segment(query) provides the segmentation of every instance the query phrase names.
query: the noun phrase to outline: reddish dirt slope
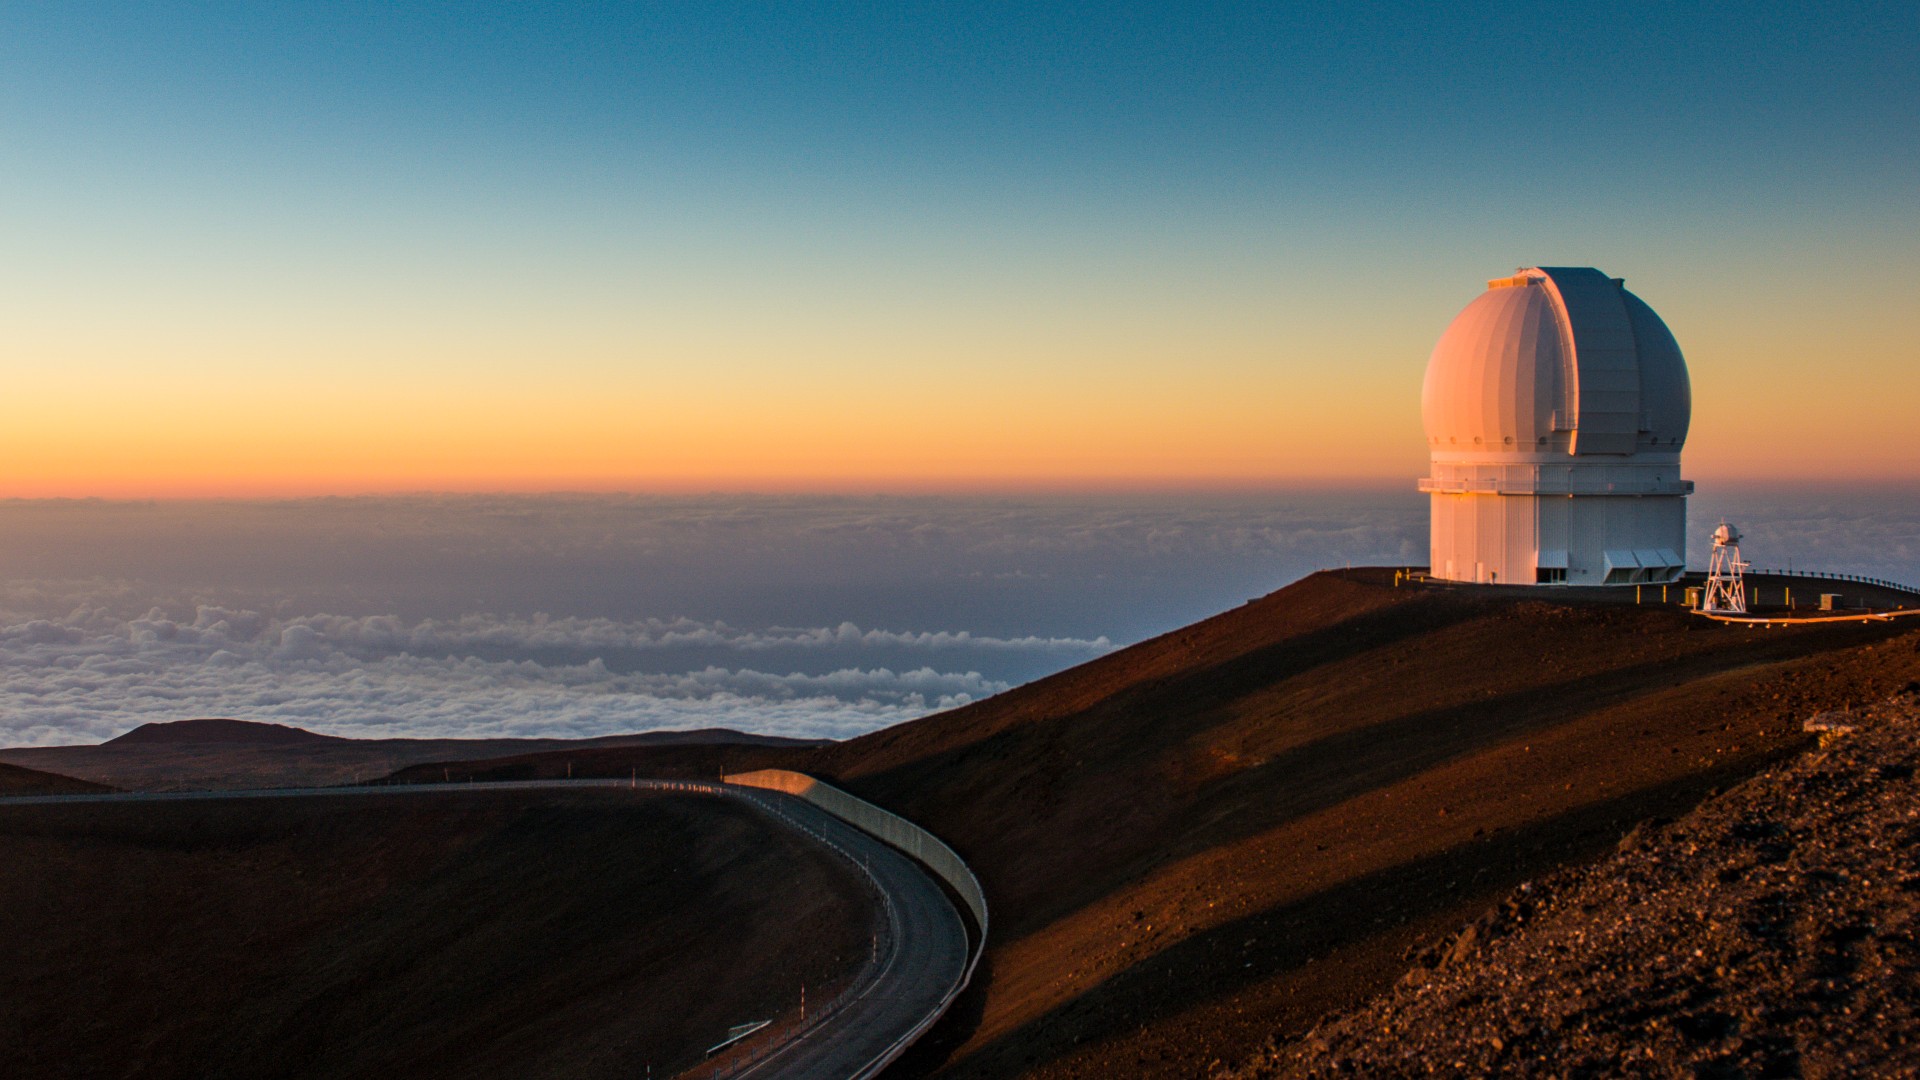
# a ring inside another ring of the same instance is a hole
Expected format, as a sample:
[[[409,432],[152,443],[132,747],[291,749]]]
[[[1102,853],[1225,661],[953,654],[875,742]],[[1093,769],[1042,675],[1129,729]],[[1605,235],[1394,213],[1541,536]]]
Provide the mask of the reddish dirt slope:
[[[1266,1080],[1282,1076],[1478,1076],[1913,1077],[1920,1071],[1920,844],[1915,777],[1920,768],[1920,695],[1906,695],[1829,719],[1854,733],[1828,735],[1822,746],[1710,800],[1677,822],[1636,828],[1610,859],[1530,882],[1452,938],[1436,941],[1392,992],[1233,1073],[1235,1080]]]
[[[1811,711],[1883,696],[1913,675],[1916,633],[1899,625],[1843,625],[1757,631],[1706,623],[1676,608],[1515,591],[1393,587],[1390,573],[1319,574],[1244,607],[983,702],[832,747],[754,762],[811,770],[918,821],[952,843],[982,878],[994,910],[994,936],[981,979],[908,1069],[964,1076],[1191,1076],[1390,986],[1413,942],[1468,920],[1524,878],[1605,852],[1638,819],[1676,814],[1804,744],[1798,722]],[[661,766],[710,773],[719,759],[661,761],[648,752],[613,750],[575,767],[614,775]],[[511,767],[520,775],[551,774],[555,760],[525,759]]]
[[[1254,604],[994,700],[826,751],[818,768],[945,836],[980,871],[996,910],[996,944],[973,1028],[949,1027],[955,1076],[1189,1075],[1245,1055],[1262,1035],[1303,1030],[1319,1015],[1380,991],[1403,971],[1402,953],[1424,932],[1468,919],[1515,883],[1559,864],[1599,856],[1637,819],[1683,809],[1805,742],[1798,723],[1811,710],[1879,697],[1912,675],[1916,635],[1896,627],[1845,626],[1760,632],[1706,624],[1674,608],[1489,596],[1470,590],[1393,589],[1390,579],[1319,575]]]
[[[819,1002],[867,954],[871,903],[850,870],[812,844],[728,801],[641,792],[488,792],[423,795],[0,807],[0,1040],[9,1077],[636,1076],[687,1067],[733,1023],[782,1017],[794,1008],[802,981]]]

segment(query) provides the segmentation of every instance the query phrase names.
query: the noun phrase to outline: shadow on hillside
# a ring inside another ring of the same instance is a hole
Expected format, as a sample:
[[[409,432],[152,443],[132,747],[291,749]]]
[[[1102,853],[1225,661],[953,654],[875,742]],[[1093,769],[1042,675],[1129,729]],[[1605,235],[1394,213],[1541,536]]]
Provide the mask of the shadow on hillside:
[[[1218,707],[1271,684],[1279,677],[1295,677],[1350,658],[1360,651],[1391,646],[1482,615],[1484,604],[1448,600],[1442,593],[1389,598],[1384,606],[1285,637],[1207,666],[1176,668],[1176,673],[1129,683],[1129,667],[1160,662],[1169,654],[1204,649],[1220,622],[1245,618],[1246,609],[1238,609],[968,706],[867,736],[848,744],[816,751],[814,761],[855,783],[877,783],[917,768],[937,769],[999,735],[1027,730],[1017,718],[1030,707],[1046,708],[1046,698],[1066,681],[1128,684],[1083,708],[1052,718],[1048,723],[1071,725],[1095,716],[1133,721],[1128,734],[1153,740],[1137,744],[1151,749],[1185,740],[1194,731],[1180,728],[1176,737],[1152,739],[1170,729],[1149,722],[1172,706],[1191,714]],[[846,760],[850,750],[866,742],[877,752],[911,752],[913,742],[950,735],[975,717],[1012,713],[1014,727],[1002,726],[973,740],[951,743],[944,752],[867,775],[860,772],[865,759]],[[1256,602],[1285,608],[1283,591]]]
[[[1305,978],[1310,964],[1333,951],[1365,950],[1376,938],[1400,936],[1400,927],[1427,921],[1451,928],[1494,904],[1521,882],[1567,864],[1602,856],[1632,824],[1652,816],[1682,813],[1718,786],[1745,777],[1746,770],[1730,768],[1695,774],[1669,783],[1578,806],[1566,812],[1350,880],[1297,901],[1262,910],[1176,942],[969,1054],[969,1065],[990,1075],[1011,1075],[1051,1062],[1081,1047],[1139,1030],[1144,1017],[1174,1015],[1222,1001],[1273,978]],[[1302,1032],[1282,1030],[1269,1033],[1285,1040]],[[1401,969],[1397,949],[1389,959]]]
[[[1603,710],[1658,696],[1683,684],[1818,651],[1835,643],[1862,644],[1859,634],[1820,643],[1800,634],[1718,641],[1696,651],[1437,708],[1358,721],[1277,753],[1262,764],[1179,795],[1165,774],[1166,752],[1234,719],[1228,707],[1246,695],[1299,677],[1331,661],[1460,622],[1483,612],[1477,606],[1435,614],[1392,609],[1269,647],[1212,669],[1131,689],[1089,708],[1001,730],[978,741],[842,784],[867,798],[901,810],[953,844],[980,871],[991,901],[1000,905],[1006,891],[994,872],[999,857],[975,858],[982,847],[1010,847],[1014,833],[1075,861],[1074,888],[1052,890],[1046,902],[1007,911],[995,934],[1002,945],[1092,904],[1155,865],[1252,836],[1525,735],[1545,731]],[[1072,835],[1072,843],[1047,844],[1041,833],[1058,829]],[[984,803],[1003,828],[977,828]],[[1068,736],[1098,730],[1098,740],[1071,745]],[[1173,725],[1162,720],[1175,706],[1188,722]]]

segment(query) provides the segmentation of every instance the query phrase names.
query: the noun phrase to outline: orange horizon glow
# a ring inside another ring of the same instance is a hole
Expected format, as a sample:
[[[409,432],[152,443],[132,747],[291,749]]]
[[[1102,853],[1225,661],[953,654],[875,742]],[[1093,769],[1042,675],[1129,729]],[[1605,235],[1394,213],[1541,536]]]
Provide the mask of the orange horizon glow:
[[[0,436],[0,452],[11,461],[0,481],[0,499],[286,498],[436,492],[461,493],[915,493],[1227,490],[1409,487],[1426,469],[1423,446],[1397,446],[1386,452],[1340,454],[1337,447],[1262,446],[1254,439],[1194,437],[1183,447],[1177,432],[1114,450],[1115,434],[1075,447],[1033,440],[956,439],[957,448],[897,442],[900,451],[864,460],[861,446],[828,442],[800,455],[783,439],[672,451],[656,446],[632,450],[583,444],[540,447],[516,440],[478,448],[397,440],[355,443],[246,438],[150,448],[108,445],[66,454],[33,451]],[[1892,439],[1847,463],[1734,431],[1718,447],[1683,453],[1684,474],[1697,481],[1883,483],[1920,482],[1916,449]],[[1706,442],[1713,424],[1698,420],[1689,443]],[[767,467],[782,455],[791,459],[788,468]]]
[[[271,293],[248,311],[211,305],[127,310],[116,323],[75,307],[38,309],[9,326],[9,388],[0,405],[0,498],[286,497],[410,492],[705,491],[948,491],[1409,485],[1427,469],[1418,399],[1427,355],[1451,318],[1482,288],[1485,266],[1462,266],[1458,280],[1385,306],[1336,280],[1302,279],[1267,302],[1236,291],[1168,293],[1150,282],[1104,287],[1099,273],[1050,295],[978,305],[961,316],[902,304],[870,310],[857,294],[822,307],[731,314],[687,296],[684,311],[656,303],[642,319],[619,305],[572,312],[551,296],[521,298],[526,310],[437,312],[413,322],[344,302],[324,321],[308,302]],[[1920,480],[1920,430],[1906,415],[1920,388],[1912,315],[1888,296],[1861,317],[1855,282],[1780,278],[1766,289],[1795,299],[1769,303],[1716,278],[1712,292],[1646,273],[1636,289],[1674,329],[1688,360],[1696,400],[1682,467],[1689,478]]]
[[[286,500],[418,496],[539,496],[592,495],[645,497],[738,496],[892,496],[911,497],[1135,495],[1258,495],[1306,492],[1337,492],[1417,495],[1413,476],[1371,474],[1348,476],[1132,476],[1124,475],[1008,477],[988,476],[689,477],[605,478],[424,477],[369,480],[364,478],[280,477],[262,481],[150,482],[124,479],[94,484],[15,484],[0,495],[0,502],[166,502]],[[1905,475],[1852,477],[1812,474],[1699,474],[1689,470],[1689,477],[1710,491],[1712,487],[1830,487],[1836,490],[1920,486],[1920,477]]]
[[[328,408],[336,423],[272,415],[250,401],[233,401],[206,414],[237,418],[224,425],[158,423],[129,414],[89,425],[73,412],[0,404],[0,498],[241,498],[443,492],[928,492],[1221,489],[1409,486],[1426,471],[1414,369],[1392,408],[1314,408],[1307,399],[1374,398],[1378,391],[1281,395],[1272,384],[1232,387],[1209,401],[1213,386],[1150,387],[1127,398],[1075,405],[1051,394],[1022,408],[963,394],[943,402],[880,401],[839,409],[816,399],[783,411],[760,408],[625,411],[621,402],[552,402],[434,412],[417,403]],[[1899,482],[1920,479],[1920,433],[1902,423],[1894,394],[1825,415],[1781,394],[1700,395],[1696,373],[1695,425],[1682,459],[1685,475],[1696,480]],[[194,417],[194,405],[176,400],[142,412]]]

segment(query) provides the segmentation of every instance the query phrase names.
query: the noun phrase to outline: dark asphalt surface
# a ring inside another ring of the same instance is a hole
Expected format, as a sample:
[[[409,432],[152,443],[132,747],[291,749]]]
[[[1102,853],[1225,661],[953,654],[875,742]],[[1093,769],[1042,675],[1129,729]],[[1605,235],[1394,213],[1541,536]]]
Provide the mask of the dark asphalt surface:
[[[950,899],[926,870],[903,853],[797,797],[772,791],[746,790],[738,795],[835,849],[864,870],[884,898],[888,930],[876,959],[837,1003],[836,1011],[815,1027],[787,1033],[778,1048],[726,1075],[753,1080],[870,1076],[914,1033],[921,1021],[937,1011],[948,992],[959,984],[968,960],[968,941],[965,926]]]
[[[115,793],[0,797],[0,807],[12,805],[374,795],[435,794],[510,789],[626,788],[713,794],[740,799],[834,850],[867,876],[884,901],[884,926],[878,952],[845,993],[833,1002],[822,1002],[806,1024],[752,1038],[733,1053],[746,1060],[718,1075],[763,1080],[870,1077],[934,1010],[961,978],[969,955],[965,924],[943,890],[921,866],[899,851],[801,799],[784,793],[699,782],[572,779],[568,780],[197,792]]]

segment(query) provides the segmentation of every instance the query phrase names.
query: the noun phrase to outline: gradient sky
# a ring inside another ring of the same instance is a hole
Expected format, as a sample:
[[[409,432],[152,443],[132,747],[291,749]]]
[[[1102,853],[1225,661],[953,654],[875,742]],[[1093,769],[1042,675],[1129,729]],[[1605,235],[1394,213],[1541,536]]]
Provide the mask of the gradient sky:
[[[1626,281],[1670,323],[1689,358],[1697,400],[1687,467],[1694,477],[1920,477],[1920,138],[1920,7],[1887,5],[1284,5],[676,5],[74,4],[0,4],[0,345],[0,496],[279,494],[429,489],[928,487],[1413,479],[1425,468],[1417,399],[1426,356],[1449,319],[1493,277],[1527,264],[1594,264]]]

